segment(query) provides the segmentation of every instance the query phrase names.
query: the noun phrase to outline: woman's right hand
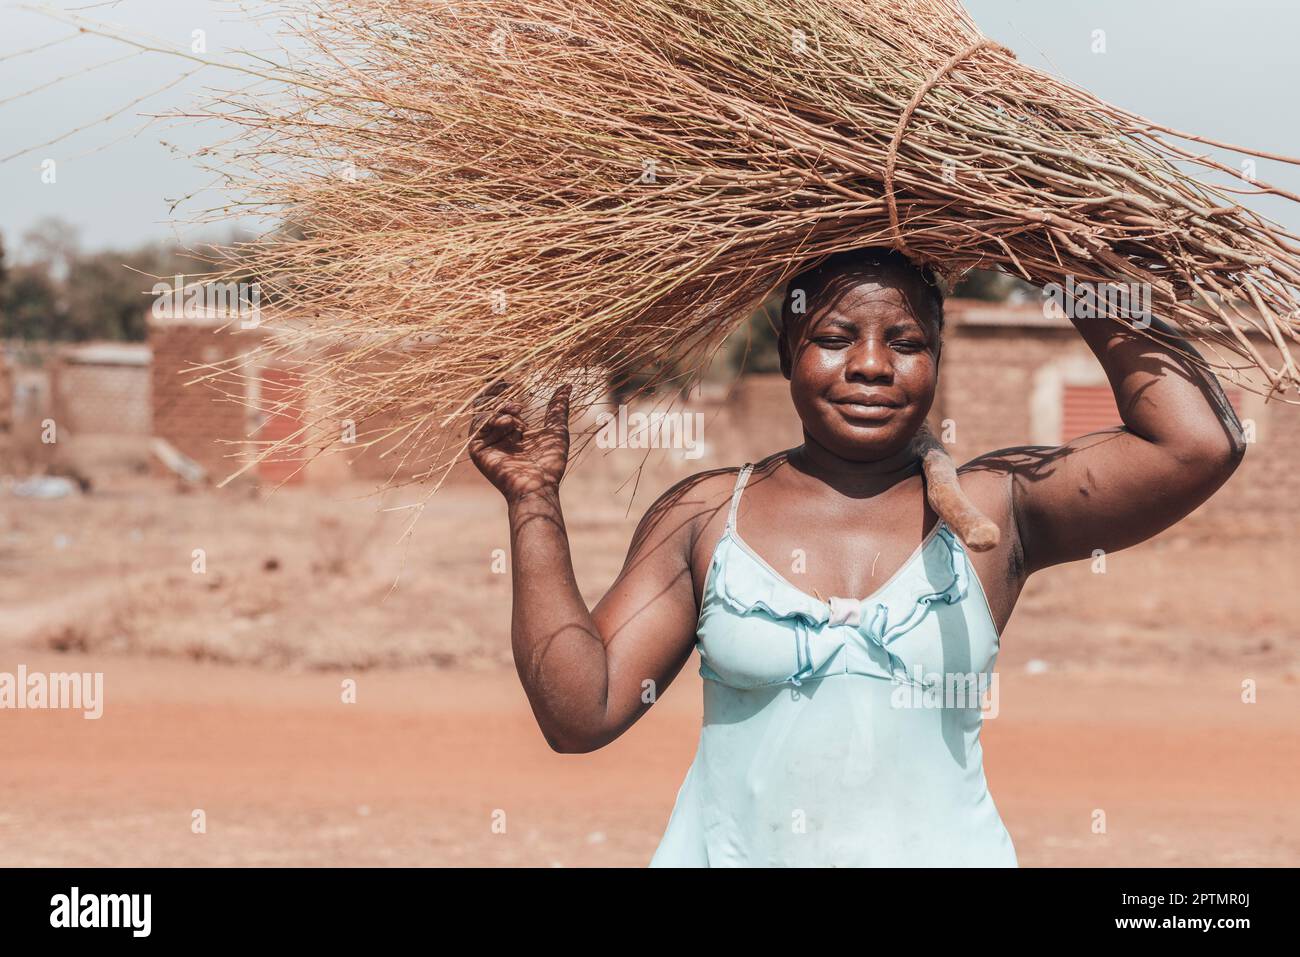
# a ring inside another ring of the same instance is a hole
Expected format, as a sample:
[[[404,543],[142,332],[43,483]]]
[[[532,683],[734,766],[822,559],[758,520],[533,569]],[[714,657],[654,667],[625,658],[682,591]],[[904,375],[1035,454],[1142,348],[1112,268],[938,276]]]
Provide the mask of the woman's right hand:
[[[558,490],[568,458],[570,389],[562,386],[551,397],[543,421],[530,428],[518,404],[506,404],[508,385],[496,383],[478,397],[468,445],[474,464],[507,498],[510,529],[511,645],[517,671],[539,726],[551,748],[566,753],[586,752],[605,746],[632,725],[674,679],[694,648],[697,611],[688,559],[700,500],[679,488],[661,498],[641,522],[619,579],[593,611],[579,589]],[[647,686],[656,690],[648,701]]]
[[[567,464],[570,441],[568,422],[571,387],[563,384],[552,394],[542,428],[530,429],[524,421],[522,407],[516,403],[507,404],[493,412],[476,415],[471,424],[470,457],[482,474],[511,502],[533,493],[557,490]],[[479,402],[485,402],[505,389],[504,384],[498,384],[485,392]]]

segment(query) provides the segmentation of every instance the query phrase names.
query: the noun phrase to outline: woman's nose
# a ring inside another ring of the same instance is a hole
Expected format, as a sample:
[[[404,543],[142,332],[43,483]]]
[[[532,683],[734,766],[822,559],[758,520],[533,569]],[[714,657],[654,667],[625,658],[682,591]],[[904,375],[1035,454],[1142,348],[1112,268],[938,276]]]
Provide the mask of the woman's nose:
[[[869,380],[892,377],[892,360],[889,349],[885,348],[883,344],[871,339],[856,344],[849,350],[847,374],[851,377],[858,377]]]

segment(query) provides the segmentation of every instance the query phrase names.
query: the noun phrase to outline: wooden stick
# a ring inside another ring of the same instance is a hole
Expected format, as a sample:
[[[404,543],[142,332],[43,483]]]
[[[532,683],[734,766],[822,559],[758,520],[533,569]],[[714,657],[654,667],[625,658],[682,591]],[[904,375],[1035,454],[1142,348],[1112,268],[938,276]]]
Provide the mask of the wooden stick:
[[[1000,529],[972,503],[960,486],[955,464],[943,445],[924,424],[914,440],[914,447],[922,461],[928,501],[931,507],[962,540],[969,549],[980,552],[992,549],[1000,540]]]

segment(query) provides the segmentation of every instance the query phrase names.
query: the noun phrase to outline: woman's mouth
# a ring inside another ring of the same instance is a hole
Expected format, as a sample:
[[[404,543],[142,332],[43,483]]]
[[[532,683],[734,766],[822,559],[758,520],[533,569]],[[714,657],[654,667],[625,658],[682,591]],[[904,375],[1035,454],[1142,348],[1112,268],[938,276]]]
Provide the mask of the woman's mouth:
[[[871,396],[862,396],[839,400],[834,400],[834,404],[838,406],[845,418],[864,421],[877,422],[886,420],[896,413],[899,407],[898,403],[883,397]]]

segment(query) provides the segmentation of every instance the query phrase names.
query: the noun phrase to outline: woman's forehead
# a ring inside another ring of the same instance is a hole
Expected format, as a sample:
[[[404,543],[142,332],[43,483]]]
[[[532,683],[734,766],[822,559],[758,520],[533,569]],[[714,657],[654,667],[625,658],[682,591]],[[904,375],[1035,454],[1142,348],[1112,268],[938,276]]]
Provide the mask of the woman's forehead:
[[[853,323],[871,321],[889,321],[908,320],[919,325],[920,321],[912,302],[903,290],[894,285],[884,284],[872,278],[864,278],[860,281],[843,287],[833,296],[823,295],[809,302],[805,324],[820,325],[829,322]]]
[[[806,302],[807,311],[812,312],[833,303],[838,304],[883,298],[906,304],[926,295],[925,280],[916,271],[893,264],[878,264],[868,263],[813,271],[795,279],[790,285],[788,297],[800,291]]]
[[[899,286],[881,281],[877,278],[865,278],[846,286],[841,294],[834,297],[822,297],[820,301],[813,303],[812,313],[819,312],[818,306],[823,305],[828,309],[842,314],[862,310],[901,309],[910,310],[909,298]]]

